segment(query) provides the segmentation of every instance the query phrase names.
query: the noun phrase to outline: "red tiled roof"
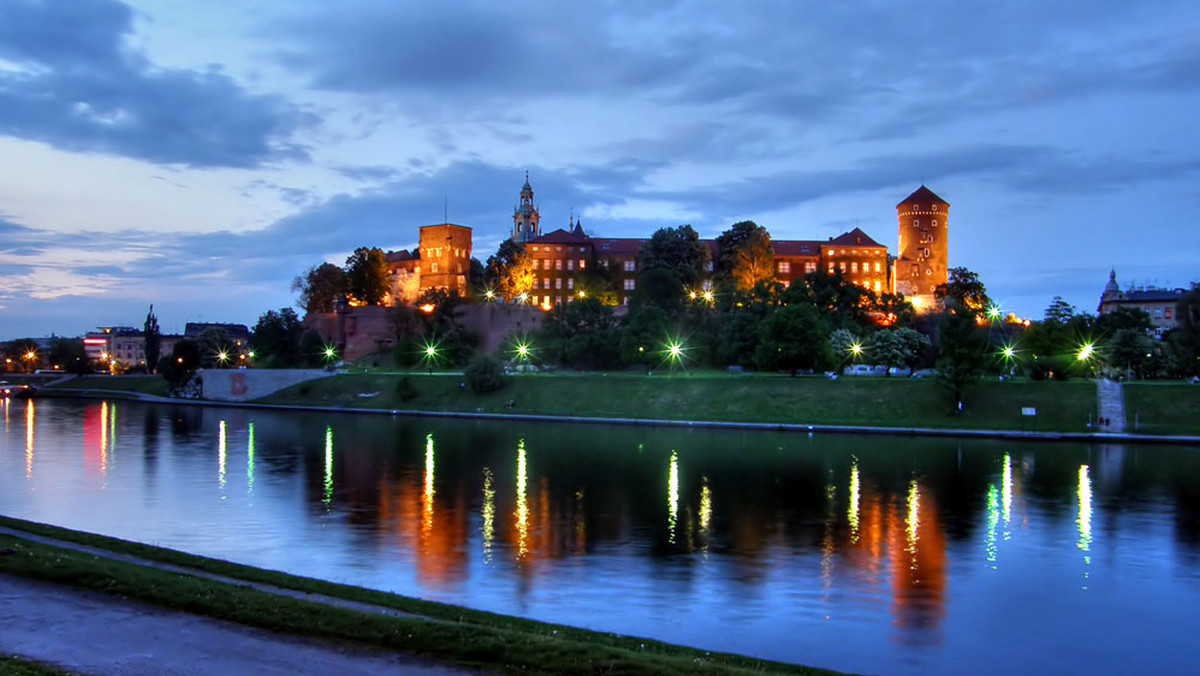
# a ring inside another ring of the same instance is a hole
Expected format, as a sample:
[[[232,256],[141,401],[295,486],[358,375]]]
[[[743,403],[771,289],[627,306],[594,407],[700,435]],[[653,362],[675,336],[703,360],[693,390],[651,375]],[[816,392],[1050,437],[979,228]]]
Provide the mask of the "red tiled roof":
[[[644,239],[616,238],[608,239],[596,239],[592,240],[595,244],[597,253],[611,255],[636,255],[644,243],[649,240]]]
[[[910,203],[938,203],[949,206],[949,204],[923,185],[909,196],[897,204],[897,206]]]
[[[528,241],[526,245],[551,244],[582,244],[592,241],[584,234],[578,234],[570,232],[560,228],[534,239]]]
[[[816,241],[798,240],[773,240],[771,243],[776,256],[789,257],[812,256],[818,256],[820,252],[820,242]]]
[[[833,239],[828,243],[841,246],[869,246],[880,247],[882,246],[875,241],[859,228],[856,228]]]

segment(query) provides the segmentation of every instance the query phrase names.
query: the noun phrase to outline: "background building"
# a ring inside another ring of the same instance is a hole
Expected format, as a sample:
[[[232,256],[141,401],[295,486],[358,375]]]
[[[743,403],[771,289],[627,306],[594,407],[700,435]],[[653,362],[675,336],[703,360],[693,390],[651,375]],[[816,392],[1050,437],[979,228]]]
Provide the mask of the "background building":
[[[1130,287],[1122,292],[1116,280],[1115,268],[1113,269],[1101,297],[1098,314],[1103,315],[1113,312],[1120,308],[1138,309],[1147,313],[1151,320],[1153,336],[1160,339],[1164,333],[1179,326],[1177,304],[1189,290],[1183,288],[1169,289],[1153,287]],[[1197,283],[1192,281],[1190,289],[1196,289]]]

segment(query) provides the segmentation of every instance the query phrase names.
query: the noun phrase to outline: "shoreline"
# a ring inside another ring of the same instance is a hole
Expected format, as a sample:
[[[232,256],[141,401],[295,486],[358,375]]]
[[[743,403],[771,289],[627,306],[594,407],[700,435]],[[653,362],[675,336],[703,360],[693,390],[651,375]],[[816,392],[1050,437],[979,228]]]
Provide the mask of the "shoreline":
[[[427,417],[558,423],[690,428],[807,433],[945,437],[1053,442],[1061,441],[1105,443],[1148,443],[1170,445],[1200,445],[1200,435],[1152,435],[1133,433],[1082,432],[1056,432],[889,426],[838,425],[817,423],[744,422],[589,416],[569,416],[527,413],[502,413],[347,407],[183,399],[150,395],[124,390],[58,390],[46,388],[38,391],[36,397],[65,398],[125,399],[149,403],[306,412],[349,413],[403,417]]]

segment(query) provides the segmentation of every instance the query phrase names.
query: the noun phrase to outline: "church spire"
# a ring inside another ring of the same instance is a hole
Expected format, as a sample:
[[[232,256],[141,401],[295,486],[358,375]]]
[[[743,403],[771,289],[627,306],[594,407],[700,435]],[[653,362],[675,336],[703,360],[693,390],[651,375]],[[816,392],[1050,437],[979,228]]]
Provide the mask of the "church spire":
[[[540,236],[539,221],[540,216],[533,200],[533,190],[529,182],[528,171],[525,171],[525,181],[520,192],[520,201],[514,212],[513,218],[514,222],[511,237],[515,243],[523,243]]]

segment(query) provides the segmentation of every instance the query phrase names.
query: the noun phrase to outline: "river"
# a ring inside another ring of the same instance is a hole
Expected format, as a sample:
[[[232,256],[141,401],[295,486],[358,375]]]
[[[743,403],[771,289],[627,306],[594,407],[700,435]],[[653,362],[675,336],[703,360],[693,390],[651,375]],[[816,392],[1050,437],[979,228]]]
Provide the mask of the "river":
[[[840,670],[877,673],[1192,672],[1195,632],[1200,626],[1200,454],[1196,448],[752,432],[458,420],[89,401],[37,399],[4,401],[0,457],[0,513],[279,570],[501,613]]]

